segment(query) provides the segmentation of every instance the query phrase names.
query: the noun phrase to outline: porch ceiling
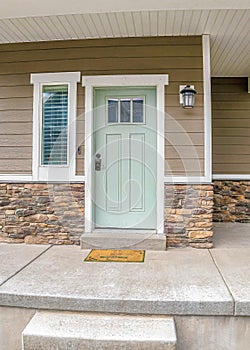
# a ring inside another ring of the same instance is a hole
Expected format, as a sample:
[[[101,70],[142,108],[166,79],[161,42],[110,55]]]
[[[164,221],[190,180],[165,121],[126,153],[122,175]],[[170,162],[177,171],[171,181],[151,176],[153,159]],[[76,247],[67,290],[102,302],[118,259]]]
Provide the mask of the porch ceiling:
[[[205,2],[192,0],[188,3],[181,0],[172,1],[166,0],[163,5],[167,10],[162,9],[162,1],[155,0],[152,5],[152,0],[135,1],[133,5],[129,2],[123,2],[117,9],[117,1],[94,1],[86,3],[78,0],[71,0],[67,5],[63,6],[63,2],[44,0],[35,4],[33,0],[22,0],[22,7],[19,0],[11,0],[1,9],[0,20],[0,43],[10,43],[78,39],[153,36],[178,36],[211,34],[211,54],[212,76],[250,76],[250,61],[249,57],[250,41],[249,35],[250,23],[250,13],[248,1],[225,1],[221,0],[213,1],[206,1],[206,9],[204,8]],[[74,13],[70,14],[69,9]]]

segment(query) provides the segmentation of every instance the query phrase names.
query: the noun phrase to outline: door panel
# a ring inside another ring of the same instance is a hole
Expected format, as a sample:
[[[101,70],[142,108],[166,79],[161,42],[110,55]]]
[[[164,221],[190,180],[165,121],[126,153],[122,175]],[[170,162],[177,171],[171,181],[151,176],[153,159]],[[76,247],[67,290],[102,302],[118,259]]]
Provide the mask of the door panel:
[[[122,134],[106,134],[106,168],[107,166],[106,175],[106,212],[113,211],[121,211],[121,183],[120,179],[121,175],[121,164],[120,160],[122,156],[121,149],[121,144]]]
[[[129,135],[129,144],[130,152],[129,156],[130,168],[129,184],[130,188],[130,211],[145,211],[145,134],[141,133],[135,133]]]
[[[99,88],[94,90],[94,150],[93,159],[97,160],[97,155],[101,161],[100,167],[94,167],[93,171],[94,177],[94,210],[95,228],[102,228],[151,229],[156,229],[156,147],[156,95],[155,88],[146,88]]]

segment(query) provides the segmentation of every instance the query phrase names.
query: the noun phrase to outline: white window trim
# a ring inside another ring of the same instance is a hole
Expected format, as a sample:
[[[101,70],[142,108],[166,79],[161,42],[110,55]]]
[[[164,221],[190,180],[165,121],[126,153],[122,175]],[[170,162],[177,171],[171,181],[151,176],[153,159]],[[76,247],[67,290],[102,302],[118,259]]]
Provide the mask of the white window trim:
[[[82,80],[82,84],[85,88],[85,232],[91,232],[94,230],[93,223],[93,206],[92,197],[93,185],[92,166],[90,166],[92,161],[92,146],[93,124],[93,93],[95,87],[130,86],[156,86],[157,106],[157,175],[157,226],[156,230],[158,234],[164,234],[164,161],[164,133],[165,97],[165,85],[168,85],[168,75],[113,75],[111,76],[84,76]]]
[[[62,73],[47,73],[31,74],[30,81],[34,86],[33,99],[33,143],[32,166],[32,181],[75,181],[84,179],[75,175],[76,169],[76,117],[77,95],[77,82],[80,82],[81,76],[81,72],[64,72]],[[40,166],[40,146],[41,140],[40,136],[41,124],[41,100],[42,86],[48,84],[46,85],[59,84],[67,84],[69,88],[68,92],[69,94],[68,133],[68,166]]]

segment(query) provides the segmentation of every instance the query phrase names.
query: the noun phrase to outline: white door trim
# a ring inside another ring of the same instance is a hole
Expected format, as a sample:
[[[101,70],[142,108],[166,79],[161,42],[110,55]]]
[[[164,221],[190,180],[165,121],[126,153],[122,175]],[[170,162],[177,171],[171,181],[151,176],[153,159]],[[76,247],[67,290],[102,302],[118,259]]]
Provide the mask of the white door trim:
[[[82,81],[82,86],[85,87],[85,232],[88,233],[93,231],[93,206],[92,195],[93,191],[92,156],[92,150],[93,144],[92,140],[93,130],[93,91],[95,87],[136,86],[155,86],[157,99],[156,103],[157,113],[157,195],[157,227],[156,229],[158,234],[164,234],[164,131],[165,109],[164,98],[165,90],[164,86],[168,84],[168,75],[160,75],[125,75],[83,76]]]
[[[204,148],[205,170],[204,168],[205,174],[205,182],[212,182],[212,118],[211,95],[211,74],[210,51],[210,36],[206,34],[202,36],[203,61],[203,71],[204,93]]]

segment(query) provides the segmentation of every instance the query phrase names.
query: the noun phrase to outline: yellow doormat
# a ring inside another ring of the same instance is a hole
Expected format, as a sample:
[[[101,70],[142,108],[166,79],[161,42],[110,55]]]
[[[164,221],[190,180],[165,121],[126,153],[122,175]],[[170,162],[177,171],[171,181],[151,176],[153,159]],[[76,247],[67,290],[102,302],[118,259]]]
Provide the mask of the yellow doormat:
[[[93,249],[85,259],[84,261],[93,262],[144,262],[145,254],[145,250],[101,250]]]

